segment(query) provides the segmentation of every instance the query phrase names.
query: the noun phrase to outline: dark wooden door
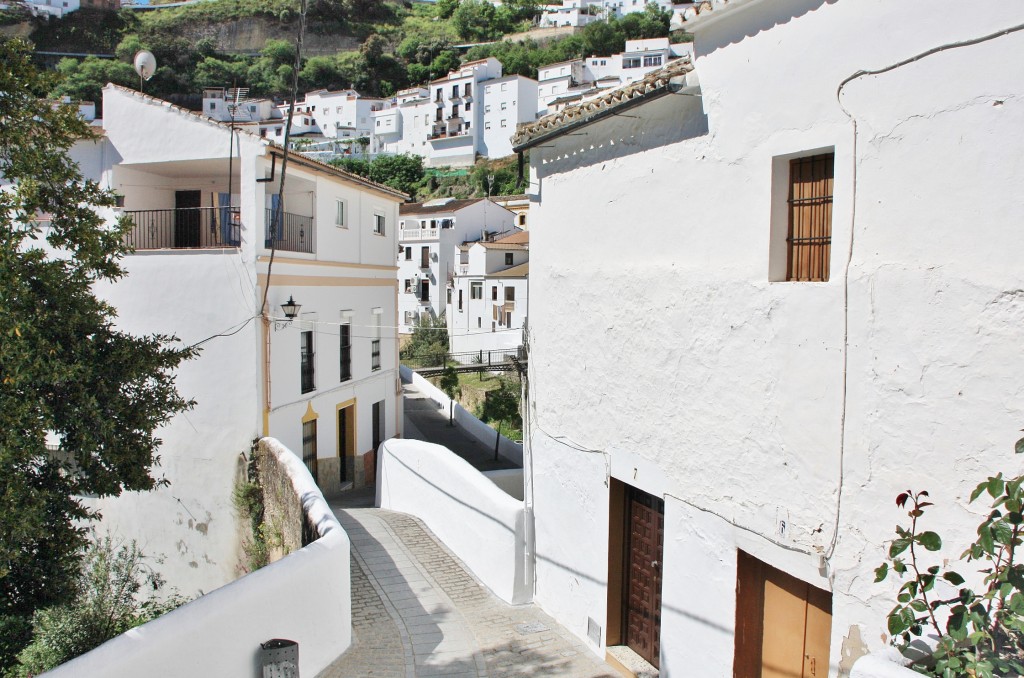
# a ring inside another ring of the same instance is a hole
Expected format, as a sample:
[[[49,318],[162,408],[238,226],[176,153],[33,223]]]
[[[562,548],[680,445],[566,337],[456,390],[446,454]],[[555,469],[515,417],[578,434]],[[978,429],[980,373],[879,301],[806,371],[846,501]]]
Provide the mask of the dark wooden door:
[[[175,192],[174,248],[195,248],[200,246],[200,220],[201,192],[194,190]]]
[[[626,604],[624,624],[626,631],[626,644],[655,667],[659,667],[660,641],[660,624],[663,538],[664,532],[664,501],[630,487],[627,508],[626,571]]]

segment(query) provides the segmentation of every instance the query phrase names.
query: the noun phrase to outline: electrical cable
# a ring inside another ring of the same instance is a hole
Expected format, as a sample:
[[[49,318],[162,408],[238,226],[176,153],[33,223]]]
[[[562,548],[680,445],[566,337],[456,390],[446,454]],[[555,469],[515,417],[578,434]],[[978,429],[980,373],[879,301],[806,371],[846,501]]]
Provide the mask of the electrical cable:
[[[943,44],[881,68],[859,70],[842,80],[836,90],[837,103],[852,125],[852,156],[850,236],[843,276],[843,316],[844,320],[840,428],[839,467],[834,528],[829,546],[824,555],[826,560],[830,560],[837,547],[841,518],[843,485],[845,481],[845,458],[846,424],[848,400],[849,320],[849,275],[853,255],[856,219],[858,125],[856,117],[847,109],[842,100],[843,90],[847,84],[864,76],[884,74],[928,57],[948,50],[976,45],[1024,30],[1024,23],[975,38]]]

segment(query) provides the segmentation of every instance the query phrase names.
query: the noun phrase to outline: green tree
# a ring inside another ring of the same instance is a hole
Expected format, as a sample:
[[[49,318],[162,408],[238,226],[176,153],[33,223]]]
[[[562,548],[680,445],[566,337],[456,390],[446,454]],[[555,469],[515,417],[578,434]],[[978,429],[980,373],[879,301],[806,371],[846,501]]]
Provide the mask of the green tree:
[[[508,379],[502,378],[498,389],[487,392],[481,411],[481,420],[486,423],[493,422],[495,426],[496,432],[494,455],[494,460],[498,461],[501,433],[501,424],[506,421],[516,427],[521,426],[520,401],[520,393],[516,384]]]
[[[669,35],[672,12],[668,10],[664,10],[654,3],[648,3],[643,12],[636,12],[630,13],[618,20],[618,26],[622,31],[626,39],[646,39],[664,37]]]
[[[394,155],[378,155],[371,163],[369,169],[369,178],[374,181],[385,184],[410,195],[414,195],[418,186],[422,182],[425,173],[422,156],[407,154],[398,154]]]
[[[67,152],[76,141],[95,136],[73,107],[55,106],[44,97],[57,86],[54,74],[41,73],[31,62],[31,45],[18,39],[0,43],[0,175],[7,186],[0,194],[0,628],[0,670],[10,666],[14,655],[29,639],[29,623],[35,611],[70,599],[86,537],[83,523],[97,516],[77,499],[84,495],[115,496],[126,490],[149,490],[157,484],[150,471],[159,460],[156,428],[190,406],[174,388],[173,370],[194,351],[173,347],[171,336],[132,336],[114,328],[115,309],[92,294],[95,282],[116,280],[125,274],[119,262],[128,251],[123,239],[131,222],[108,223],[96,209],[113,206],[113,195],[83,177]],[[61,441],[59,453],[47,448],[48,437]],[[45,229],[39,215],[48,215]]]
[[[439,387],[450,399],[450,407],[449,426],[453,426],[453,414],[454,400],[460,391],[459,384],[459,376],[453,365],[447,365],[439,380]]]
[[[491,40],[501,35],[502,31],[497,23],[497,12],[494,6],[485,0],[462,0],[452,15],[451,22],[459,36],[466,40],[479,41]]]
[[[417,319],[410,339],[402,349],[400,357],[404,360],[417,362],[431,367],[444,365],[447,357],[449,338],[444,313],[435,319]]]

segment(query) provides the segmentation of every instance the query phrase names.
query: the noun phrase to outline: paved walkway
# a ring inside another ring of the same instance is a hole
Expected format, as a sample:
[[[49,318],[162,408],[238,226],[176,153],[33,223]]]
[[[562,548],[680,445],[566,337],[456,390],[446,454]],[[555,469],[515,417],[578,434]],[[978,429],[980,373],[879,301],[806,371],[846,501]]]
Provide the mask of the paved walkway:
[[[565,676],[571,678],[613,678],[619,674],[588,651],[579,640],[534,605],[510,606],[500,601],[474,579],[457,559],[413,515],[370,508],[352,508],[355,497],[330,502],[353,544],[352,577],[353,647],[321,674],[321,678],[357,678],[362,676],[489,678],[520,676]]]
[[[404,437],[443,445],[471,463],[476,468],[481,471],[516,468],[514,464],[501,457],[495,462],[493,443],[483,444],[458,426],[448,426],[448,411],[440,409],[436,403],[411,384],[402,382],[405,422]]]

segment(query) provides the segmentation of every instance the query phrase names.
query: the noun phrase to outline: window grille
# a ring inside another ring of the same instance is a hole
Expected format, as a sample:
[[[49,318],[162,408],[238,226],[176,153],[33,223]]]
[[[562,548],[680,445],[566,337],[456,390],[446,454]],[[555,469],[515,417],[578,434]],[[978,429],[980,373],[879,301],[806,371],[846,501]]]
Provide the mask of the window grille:
[[[787,252],[787,281],[828,281],[829,274],[834,167],[834,153],[791,159],[789,177]]]

